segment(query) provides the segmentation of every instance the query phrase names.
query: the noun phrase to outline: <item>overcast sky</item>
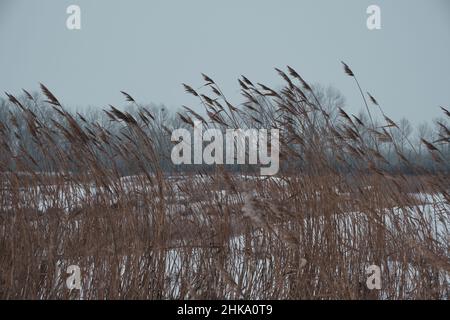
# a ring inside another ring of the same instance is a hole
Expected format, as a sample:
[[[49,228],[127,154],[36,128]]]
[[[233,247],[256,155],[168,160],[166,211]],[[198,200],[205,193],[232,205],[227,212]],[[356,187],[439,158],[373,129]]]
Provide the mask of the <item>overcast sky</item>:
[[[270,1],[258,0],[70,0],[0,0],[0,90],[18,94],[23,87],[32,91],[38,90],[38,82],[44,82],[65,105],[106,107],[109,103],[119,105],[124,101],[119,90],[125,90],[141,102],[163,103],[172,108],[183,105],[195,105],[195,100],[184,93],[181,83],[188,83],[196,87],[203,84],[199,73],[203,72],[214,78],[235,102],[239,102],[239,88],[236,80],[242,73],[254,81],[277,87],[281,82],[273,68],[291,65],[309,81],[336,86],[346,97],[349,112],[357,112],[363,106],[353,81],[343,73],[340,60],[346,61],[357,75],[364,89],[371,92],[395,120],[404,116],[416,123],[440,116],[439,105],[450,105],[450,0],[444,0],[274,0]],[[74,3],[81,7],[81,30],[71,31],[66,28],[66,7]],[[366,9],[371,3],[381,6],[381,30],[369,31],[366,26]]]

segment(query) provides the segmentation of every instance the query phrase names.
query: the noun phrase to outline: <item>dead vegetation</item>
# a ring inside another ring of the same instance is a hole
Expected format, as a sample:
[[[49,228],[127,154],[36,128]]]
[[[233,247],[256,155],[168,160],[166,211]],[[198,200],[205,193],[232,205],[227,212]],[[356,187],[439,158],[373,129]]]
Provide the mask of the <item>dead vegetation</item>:
[[[393,132],[400,130],[395,122],[387,117],[373,96],[364,94],[358,82],[369,120],[349,114],[341,108],[335,118],[323,107],[309,84],[293,69],[288,66],[287,71],[277,70],[286,85],[279,91],[243,78],[239,81],[245,101],[240,105],[232,105],[212,79],[203,74],[204,84],[199,90],[184,84],[187,92],[198,98],[205,112],[187,107],[178,115],[187,127],[199,119],[206,126],[220,129],[249,127],[278,128],[281,133],[281,170],[276,177],[262,177],[221,166],[199,170],[168,172],[161,165],[170,160],[155,147],[159,142],[152,133],[155,128],[155,115],[148,109],[138,105],[133,97],[124,92],[126,100],[137,107],[137,114],[132,114],[112,106],[105,111],[111,122],[120,127],[120,132],[113,132],[106,126],[67,111],[49,89],[40,85],[51,109],[49,122],[44,123],[41,117],[12,95],[6,94],[17,110],[0,122],[0,165],[2,169],[0,191],[0,298],[7,299],[334,299],[448,299],[450,275],[450,220],[448,164],[449,129],[443,124],[439,141],[422,141],[432,158],[432,169],[413,162],[393,138]],[[367,291],[365,268],[373,263],[382,267],[382,291]],[[68,265],[78,265],[82,273],[82,290],[68,291],[65,282]],[[385,155],[388,149],[411,174],[389,172],[392,162]],[[379,112],[385,123],[377,126],[374,112]],[[346,75],[356,79],[352,70],[344,63]],[[123,165],[136,175],[123,177]],[[173,128],[159,127],[168,137]],[[18,126],[25,122],[27,136]],[[208,89],[212,91],[211,97],[201,92]],[[36,99],[26,91],[29,101]]]

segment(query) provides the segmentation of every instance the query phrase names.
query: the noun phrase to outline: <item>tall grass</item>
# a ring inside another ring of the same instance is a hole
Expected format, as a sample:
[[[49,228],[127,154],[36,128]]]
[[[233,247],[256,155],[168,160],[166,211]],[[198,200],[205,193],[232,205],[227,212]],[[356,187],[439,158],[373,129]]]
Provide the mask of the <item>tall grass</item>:
[[[433,160],[433,169],[413,163],[391,136],[399,127],[387,117],[374,97],[365,94],[358,83],[370,121],[349,114],[340,107],[337,118],[333,118],[320,102],[311,86],[292,68],[277,70],[286,85],[279,91],[261,84],[255,84],[244,76],[239,81],[245,101],[239,106],[230,102],[212,79],[203,74],[204,84],[199,90],[184,84],[187,92],[197,97],[204,111],[187,107],[179,115],[185,126],[192,126],[194,119],[219,129],[252,127],[277,128],[281,131],[281,170],[277,176],[264,178],[221,165],[205,170],[178,170],[170,174],[161,167],[169,160],[156,146],[161,143],[154,135],[156,117],[150,110],[137,104],[134,98],[123,92],[127,100],[138,109],[135,115],[112,106],[104,111],[119,131],[67,111],[49,89],[40,85],[50,111],[44,123],[41,116],[11,94],[6,95],[16,109],[0,122],[0,204],[0,299],[372,299],[448,299],[450,275],[450,222],[448,156],[437,144],[449,145],[449,131],[446,127],[439,141],[422,141]],[[382,290],[367,289],[365,268],[374,263],[382,268]],[[67,290],[66,283],[68,265],[77,265],[81,268],[82,290]],[[393,173],[387,169],[391,166],[383,151],[394,150],[397,161],[414,174]],[[373,119],[377,111],[386,123],[378,127]],[[346,74],[356,79],[352,70],[344,63]],[[168,139],[173,128],[160,128]],[[123,166],[136,174],[124,177]],[[34,97],[26,91],[28,102],[36,102]],[[26,135],[19,127],[20,122],[26,125]]]

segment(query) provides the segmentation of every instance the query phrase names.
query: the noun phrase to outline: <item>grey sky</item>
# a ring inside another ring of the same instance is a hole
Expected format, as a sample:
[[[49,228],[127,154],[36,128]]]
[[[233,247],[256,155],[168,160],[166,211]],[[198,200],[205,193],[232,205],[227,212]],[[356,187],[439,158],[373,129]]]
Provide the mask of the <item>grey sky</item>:
[[[417,123],[440,115],[438,106],[450,105],[450,0],[283,0],[279,1],[249,0],[158,0],[69,0],[0,0],[0,90],[18,94],[22,88],[38,90],[38,82],[43,82],[67,105],[91,105],[103,107],[110,103],[120,105],[124,101],[119,91],[123,89],[142,102],[164,103],[169,107],[178,107],[183,104],[194,106],[197,102],[184,93],[180,83],[184,82],[197,86],[202,83],[200,73],[204,72],[216,80],[228,95],[239,101],[239,88],[236,80],[242,73],[255,81],[276,87],[280,82],[273,68],[291,65],[309,81],[335,86],[346,96],[349,111],[356,112],[363,106],[353,81],[343,73],[340,60],[346,61],[357,75],[364,89],[371,92],[394,120],[404,116]],[[66,9],[71,3],[81,6],[82,30],[73,32],[65,28]],[[366,8],[371,4],[379,4],[382,15],[382,30],[370,31],[366,28]]]

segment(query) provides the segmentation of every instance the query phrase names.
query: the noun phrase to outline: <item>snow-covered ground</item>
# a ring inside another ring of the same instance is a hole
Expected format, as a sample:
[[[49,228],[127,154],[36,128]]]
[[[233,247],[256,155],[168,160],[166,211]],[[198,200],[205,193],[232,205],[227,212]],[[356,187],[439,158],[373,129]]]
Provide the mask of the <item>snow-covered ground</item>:
[[[332,216],[336,228],[342,232],[341,244],[349,248],[355,247],[353,242],[359,233],[371,223],[379,223],[383,226],[385,240],[391,248],[395,248],[395,242],[398,238],[402,241],[408,241],[407,234],[421,229],[422,234],[414,234],[415,239],[424,239],[423,243],[429,243],[430,239],[436,246],[447,247],[450,240],[450,205],[441,194],[413,193],[408,195],[417,200],[417,204],[386,208],[377,212],[381,220],[375,219],[374,212],[355,211],[337,212]],[[157,204],[160,200],[157,186],[149,185],[144,177],[124,177],[108,187],[98,187],[91,183],[81,184],[49,185],[19,190],[12,198],[3,197],[2,211],[7,212],[16,208],[25,208],[44,214],[49,210],[56,208],[70,214],[78,209],[95,204],[106,199],[111,206],[125,198],[139,198],[139,195],[150,193],[155,195],[153,201]],[[193,200],[189,195],[183,192],[183,183],[196,184],[212,183],[211,177],[193,176],[187,182],[181,177],[169,177],[170,184],[165,186],[169,192],[164,197],[165,206],[168,215],[187,214],[195,215],[203,210],[213,200],[219,203],[227,203],[241,208],[242,217],[246,217],[246,206],[249,211],[249,202],[253,196],[252,192],[232,191],[224,189],[210,189],[208,194]],[[244,234],[233,234],[228,241],[228,255],[232,260],[229,269],[223,272],[228,279],[230,289],[229,298],[244,298],[238,287],[250,287],[251,277],[244,272],[248,261],[245,256],[252,249],[262,246],[256,242],[262,235],[262,229],[255,228],[249,240]],[[185,265],[186,248],[173,246],[165,251],[166,282],[171,287],[173,296],[179,295],[181,285],[178,280],[178,276],[186,268],[194,275],[200,268],[195,257],[204,253],[205,248],[191,248],[189,266]],[[252,251],[253,271],[271,273],[271,267],[274,263],[274,256]],[[394,251],[388,265],[391,270],[403,270],[407,274],[406,283],[418,274],[414,263],[408,263],[406,270],[396,266],[400,263]],[[92,257],[84,257],[82,263],[89,266],[85,272],[88,276],[82,280],[84,288],[93,286],[95,262],[89,262]],[[285,189],[290,180],[284,178],[270,177],[263,180]],[[128,260],[137,258],[121,254],[120,273],[125,280]],[[242,182],[257,182],[263,178],[251,176],[239,176]],[[414,243],[408,243],[411,247],[421,250],[425,257],[429,252],[429,248],[423,248]],[[444,269],[441,275],[450,284],[450,271]],[[345,197],[351,196],[348,192],[341,192],[335,187],[335,194]],[[313,216],[316,222],[325,221],[327,216]],[[208,222],[200,216],[196,219],[206,226]],[[276,237],[282,240],[282,235],[277,235],[277,228],[273,228]],[[64,266],[70,262],[61,260],[57,263]],[[304,220],[305,228],[309,221],[306,215]],[[209,263],[213,264],[215,258],[212,254]],[[321,192],[315,192],[318,199],[322,196]],[[56,281],[54,286],[62,286],[61,282]],[[302,267],[309,262],[303,259]],[[313,234],[311,239],[320,239]],[[108,193],[108,197],[101,196]],[[445,252],[448,258],[449,252]]]

